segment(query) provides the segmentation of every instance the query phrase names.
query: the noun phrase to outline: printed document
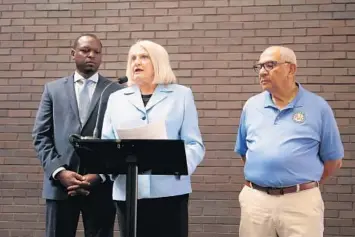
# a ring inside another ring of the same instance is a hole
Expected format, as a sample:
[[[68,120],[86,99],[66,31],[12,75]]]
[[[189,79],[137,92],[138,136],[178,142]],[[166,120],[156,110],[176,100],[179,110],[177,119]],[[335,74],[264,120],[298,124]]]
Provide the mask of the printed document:
[[[117,129],[116,131],[119,138],[120,139],[167,139],[166,125],[164,120],[161,121],[153,122],[141,127],[134,128],[130,129]]]

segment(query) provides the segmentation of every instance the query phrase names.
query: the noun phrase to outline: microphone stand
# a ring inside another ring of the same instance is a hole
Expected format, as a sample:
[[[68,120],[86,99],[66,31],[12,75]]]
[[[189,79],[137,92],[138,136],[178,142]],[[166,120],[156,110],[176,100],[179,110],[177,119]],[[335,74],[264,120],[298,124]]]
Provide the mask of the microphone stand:
[[[98,112],[96,120],[95,127],[93,133],[93,138],[99,138],[98,135],[99,134],[98,125],[101,112],[102,101],[103,95],[106,90],[107,89],[113,84],[117,82],[115,81],[113,81],[106,85],[104,89],[101,93],[99,103]],[[124,77],[120,77],[118,80],[118,83],[121,84],[125,83],[129,80],[128,79],[125,75]]]
[[[101,114],[102,98],[104,93],[112,84],[117,83],[117,81],[112,81],[108,84],[107,84],[103,90],[100,95],[99,104],[96,121],[95,122],[95,127],[93,132],[93,136],[82,136],[78,134],[72,134],[69,138],[69,142],[73,144],[74,140],[82,140],[80,139],[86,140],[91,139],[95,139],[99,138],[98,136],[99,132],[98,127],[100,115]],[[123,84],[127,82],[128,80],[129,79],[125,76],[119,78],[118,81],[119,84]]]

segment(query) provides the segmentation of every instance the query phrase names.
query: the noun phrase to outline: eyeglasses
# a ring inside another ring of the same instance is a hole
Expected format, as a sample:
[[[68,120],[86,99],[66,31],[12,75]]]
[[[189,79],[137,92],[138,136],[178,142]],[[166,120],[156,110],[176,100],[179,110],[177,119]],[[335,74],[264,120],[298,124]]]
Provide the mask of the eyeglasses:
[[[254,71],[257,73],[259,73],[262,68],[263,68],[268,72],[275,68],[278,65],[288,63],[288,64],[291,62],[282,62],[272,61],[268,61],[266,62],[257,64],[253,66]]]

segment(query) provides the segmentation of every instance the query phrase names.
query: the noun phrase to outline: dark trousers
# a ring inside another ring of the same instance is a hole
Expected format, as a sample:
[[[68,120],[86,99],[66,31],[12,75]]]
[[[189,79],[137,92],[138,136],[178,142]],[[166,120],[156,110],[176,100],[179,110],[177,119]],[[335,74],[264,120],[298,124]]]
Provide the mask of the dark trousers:
[[[185,195],[150,199],[140,199],[137,203],[137,237],[188,237],[188,206],[189,194]],[[119,228],[121,232],[121,237],[126,237],[125,223],[126,219],[126,201],[116,201],[118,216]]]
[[[85,237],[113,237],[113,233],[116,211],[111,195],[112,191],[98,188],[87,196],[76,196],[70,197],[66,200],[46,200],[46,237],[75,237],[80,213],[82,214]]]

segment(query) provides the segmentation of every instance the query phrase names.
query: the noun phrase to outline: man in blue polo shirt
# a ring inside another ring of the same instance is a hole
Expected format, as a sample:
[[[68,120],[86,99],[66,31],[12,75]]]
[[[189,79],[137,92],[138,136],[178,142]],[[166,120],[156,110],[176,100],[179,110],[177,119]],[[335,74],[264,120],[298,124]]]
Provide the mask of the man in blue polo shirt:
[[[263,52],[254,68],[259,75],[260,82],[263,92],[250,98],[245,104],[241,116],[235,150],[242,158],[245,164],[244,170],[246,182],[239,196],[239,200],[241,208],[241,217],[239,233],[239,237],[323,237],[324,204],[318,185],[322,182],[337,169],[341,167],[344,151],[336,121],[331,108],[323,98],[303,88],[295,79],[297,64],[295,53],[289,48],[278,46],[273,46],[268,48]]]

